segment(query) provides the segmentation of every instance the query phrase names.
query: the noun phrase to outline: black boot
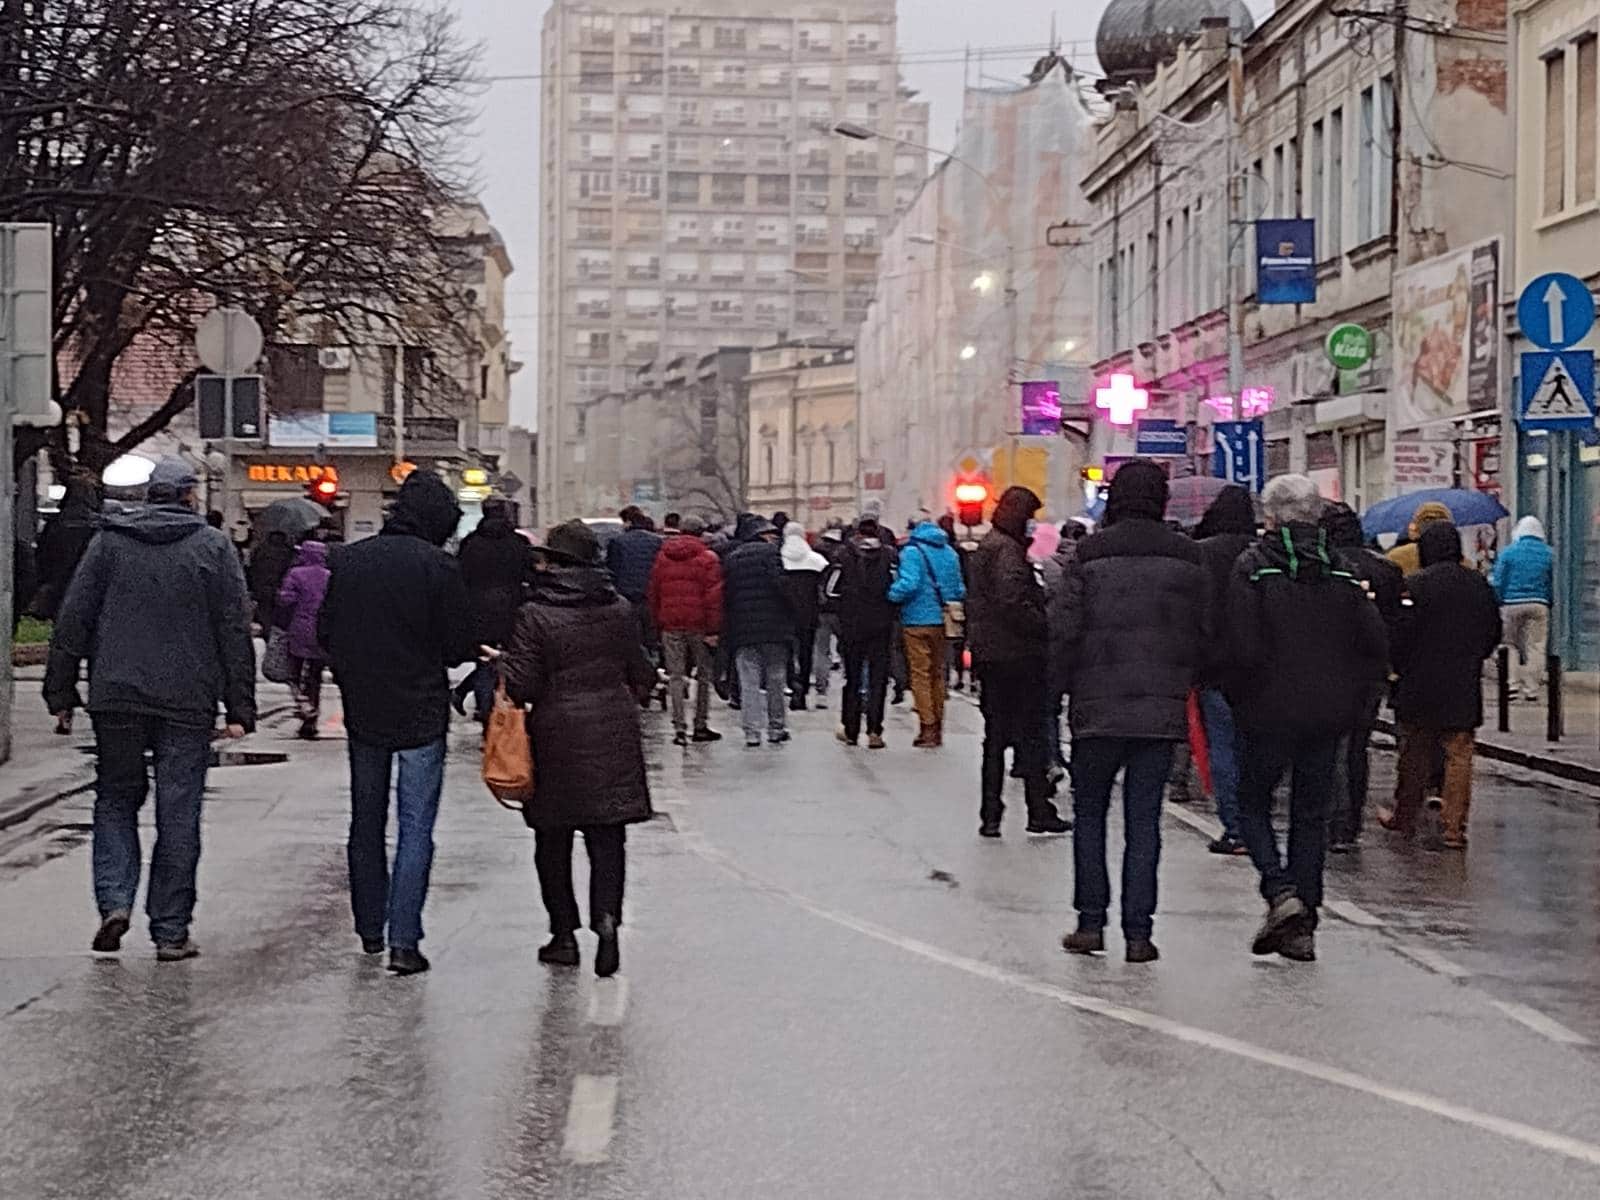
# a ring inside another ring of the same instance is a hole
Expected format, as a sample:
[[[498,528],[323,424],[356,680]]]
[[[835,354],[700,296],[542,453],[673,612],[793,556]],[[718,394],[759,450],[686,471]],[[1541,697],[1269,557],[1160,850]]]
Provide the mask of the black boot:
[[[391,948],[387,970],[399,976],[407,976],[427,972],[431,965],[418,949]]]
[[[616,974],[620,966],[620,952],[617,919],[609,915],[604,915],[596,923],[596,931],[599,941],[595,963],[595,973],[597,977],[607,978]]]
[[[574,967],[580,964],[580,952],[574,933],[569,932],[564,934],[553,934],[549,942],[538,949],[537,956],[539,961],[548,965]]]

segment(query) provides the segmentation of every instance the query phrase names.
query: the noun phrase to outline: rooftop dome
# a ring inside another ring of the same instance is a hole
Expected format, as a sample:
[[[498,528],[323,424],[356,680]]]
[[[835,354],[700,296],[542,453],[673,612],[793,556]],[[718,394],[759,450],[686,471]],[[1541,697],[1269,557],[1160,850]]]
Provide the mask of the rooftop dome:
[[[1230,16],[1234,28],[1247,37],[1255,28],[1254,20],[1242,0],[1113,0],[1100,20],[1096,39],[1098,58],[1109,81],[1119,83],[1151,79],[1158,64],[1173,57],[1181,43],[1198,35],[1203,19]]]

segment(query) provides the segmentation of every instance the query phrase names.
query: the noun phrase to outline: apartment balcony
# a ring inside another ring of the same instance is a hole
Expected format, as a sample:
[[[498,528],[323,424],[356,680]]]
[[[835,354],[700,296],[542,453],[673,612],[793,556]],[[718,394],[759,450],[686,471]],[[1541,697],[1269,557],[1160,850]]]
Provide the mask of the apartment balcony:
[[[627,279],[631,282],[654,282],[660,279],[659,267],[629,266],[626,272]]]
[[[609,303],[579,303],[575,308],[576,316],[580,319],[594,321],[609,321],[612,311]]]

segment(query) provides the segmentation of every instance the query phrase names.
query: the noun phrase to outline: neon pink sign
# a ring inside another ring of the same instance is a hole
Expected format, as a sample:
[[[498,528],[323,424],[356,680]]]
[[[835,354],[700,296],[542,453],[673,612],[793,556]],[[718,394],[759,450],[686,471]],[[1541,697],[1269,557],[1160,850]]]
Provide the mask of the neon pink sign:
[[[1136,387],[1133,376],[1124,374],[1115,374],[1110,377],[1108,386],[1096,389],[1096,406],[1107,411],[1111,424],[1126,426],[1134,423],[1134,414],[1148,409],[1149,399],[1147,390]]]
[[[1241,388],[1240,412],[1235,416],[1233,397],[1226,395],[1207,397],[1204,402],[1213,409],[1218,419],[1227,420],[1248,420],[1262,415],[1273,408],[1275,401],[1275,391],[1271,386]]]

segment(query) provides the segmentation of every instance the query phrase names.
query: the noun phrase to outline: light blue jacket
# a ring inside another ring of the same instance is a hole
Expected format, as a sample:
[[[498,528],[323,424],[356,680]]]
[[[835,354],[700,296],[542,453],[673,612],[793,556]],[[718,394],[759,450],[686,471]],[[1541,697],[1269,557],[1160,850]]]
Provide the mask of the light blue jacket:
[[[1543,527],[1536,517],[1524,517],[1516,526],[1516,541],[1495,559],[1491,581],[1501,604],[1537,603],[1549,606],[1552,602],[1553,554],[1544,537]]]
[[[945,532],[935,523],[926,521],[918,525],[899,554],[897,575],[888,592],[888,601],[902,606],[901,621],[903,626],[943,626],[940,594],[945,602],[965,600],[965,589],[959,556],[949,544]]]

